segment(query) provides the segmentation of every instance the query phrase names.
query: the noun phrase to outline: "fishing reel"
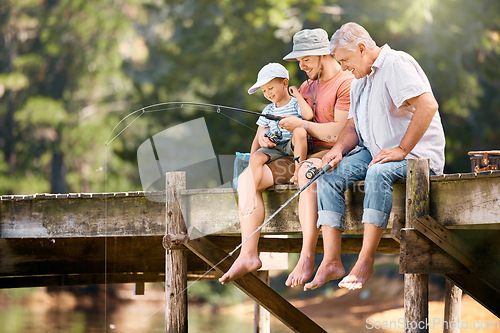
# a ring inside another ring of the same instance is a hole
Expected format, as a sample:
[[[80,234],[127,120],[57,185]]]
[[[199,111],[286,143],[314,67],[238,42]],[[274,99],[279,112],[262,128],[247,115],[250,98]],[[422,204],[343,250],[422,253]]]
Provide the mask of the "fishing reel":
[[[311,161],[305,160],[306,161],[299,162],[299,165],[303,163],[306,163],[306,166],[308,169],[305,174],[305,177],[310,180],[311,179],[313,178],[320,172],[321,168],[317,168]],[[298,156],[294,158],[294,161],[298,162],[299,158],[299,156]]]
[[[280,131],[278,127],[277,126],[278,130],[277,131],[273,131],[269,130],[268,132],[264,134],[264,136],[269,138],[272,143],[278,144],[281,140],[283,136],[281,131]]]

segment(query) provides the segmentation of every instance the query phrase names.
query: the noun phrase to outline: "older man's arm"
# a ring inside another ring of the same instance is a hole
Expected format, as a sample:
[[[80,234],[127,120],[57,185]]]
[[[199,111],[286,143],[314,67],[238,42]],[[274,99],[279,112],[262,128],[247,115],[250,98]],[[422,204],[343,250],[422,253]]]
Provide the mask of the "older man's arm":
[[[381,150],[373,159],[370,164],[370,166],[378,162],[382,163],[390,161],[402,161],[411,151],[419,141],[427,130],[434,116],[438,109],[438,104],[434,97],[431,93],[427,92],[423,94],[407,100],[415,109],[413,117],[405,134],[398,147],[385,149]]]

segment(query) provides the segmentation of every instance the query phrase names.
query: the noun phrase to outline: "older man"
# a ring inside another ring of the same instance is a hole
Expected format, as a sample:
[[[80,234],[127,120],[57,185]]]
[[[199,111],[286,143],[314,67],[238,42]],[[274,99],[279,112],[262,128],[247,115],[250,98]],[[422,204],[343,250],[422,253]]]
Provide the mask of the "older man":
[[[354,181],[365,180],[365,194],[362,220],[364,227],[363,243],[358,259],[350,274],[341,280],[339,287],[352,290],[362,288],[373,272],[374,255],[392,208],[392,183],[398,179],[406,176],[407,158],[429,158],[432,173],[439,174],[443,173],[445,140],[437,104],[426,76],[417,62],[407,53],[393,50],[387,45],[378,47],[365,29],[356,23],[346,23],[331,37],[330,50],[344,70],[351,71],[355,77],[351,87],[351,102],[347,124],[333,147],[322,159],[323,165],[329,164],[335,169],[318,180],[318,225],[322,230],[325,247],[325,257],[318,270],[326,267],[344,270],[339,257],[345,210],[344,193]],[[312,281],[305,285],[305,289],[315,289],[329,280],[317,275]]]

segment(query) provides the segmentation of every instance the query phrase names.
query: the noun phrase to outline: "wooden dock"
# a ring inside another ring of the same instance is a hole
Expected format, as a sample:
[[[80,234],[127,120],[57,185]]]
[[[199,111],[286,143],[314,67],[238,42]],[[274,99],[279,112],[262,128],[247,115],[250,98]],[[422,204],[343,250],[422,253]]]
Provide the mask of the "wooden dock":
[[[39,194],[24,196],[2,196],[0,203],[0,288],[101,284],[106,283],[136,283],[139,291],[145,282],[166,282],[167,332],[187,332],[187,305],[185,297],[168,297],[181,292],[189,279],[196,279],[241,243],[235,189],[212,189],[186,190],[184,174],[170,172],[167,176],[167,193],[134,192],[94,194]],[[500,315],[500,170],[474,174],[457,174],[428,177],[428,169],[421,159],[409,164],[409,177],[394,183],[393,211],[377,252],[400,254],[400,273],[405,274],[405,320],[420,322],[427,318],[427,275],[433,273],[444,275],[496,315]],[[249,274],[233,282],[241,289],[295,332],[319,332],[323,330],[271,289],[254,274]],[[301,238],[283,238],[283,235],[300,235],[296,200],[263,228],[260,251],[277,253],[299,253],[301,245]],[[363,182],[357,182],[346,196],[346,228],[342,246],[342,253],[358,253],[361,245],[362,223]],[[268,216],[297,191],[297,187],[282,185],[265,191],[266,212]],[[215,278],[229,267],[233,259],[229,258],[204,278]],[[198,229],[204,237],[189,239],[182,234],[189,227]],[[266,267],[282,267],[283,259],[271,259]],[[321,239],[316,252],[323,252]]]

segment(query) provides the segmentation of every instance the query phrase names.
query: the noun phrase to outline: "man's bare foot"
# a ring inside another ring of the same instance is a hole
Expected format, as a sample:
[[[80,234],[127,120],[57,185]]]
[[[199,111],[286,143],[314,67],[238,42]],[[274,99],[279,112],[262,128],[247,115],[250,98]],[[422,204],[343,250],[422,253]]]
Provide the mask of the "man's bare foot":
[[[312,282],[310,282],[304,285],[304,291],[311,290],[321,287],[325,283],[331,280],[336,280],[345,275],[345,270],[341,262],[336,263],[323,261],[320,265]]]
[[[367,260],[362,260],[358,259],[358,260],[348,276],[344,277],[340,283],[338,284],[340,288],[344,288],[350,290],[357,290],[362,288],[373,273],[373,261]]]
[[[262,263],[259,257],[243,257],[239,256],[236,260],[231,267],[219,280],[223,285],[224,285],[250,272],[258,270],[262,265]]]
[[[295,287],[303,284],[310,278],[316,267],[314,261],[314,257],[310,258],[301,255],[294,270],[290,274],[286,280],[285,285],[289,287]]]

